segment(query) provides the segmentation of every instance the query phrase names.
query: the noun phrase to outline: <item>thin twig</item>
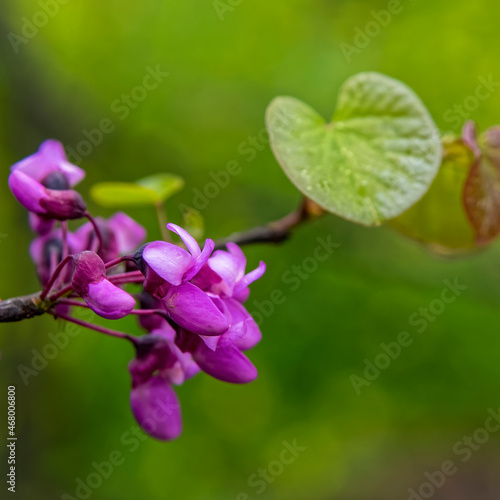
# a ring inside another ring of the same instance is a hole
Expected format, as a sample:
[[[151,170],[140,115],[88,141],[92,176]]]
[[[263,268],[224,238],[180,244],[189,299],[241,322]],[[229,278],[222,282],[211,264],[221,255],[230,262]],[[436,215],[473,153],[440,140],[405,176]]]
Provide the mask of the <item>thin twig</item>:
[[[84,214],[92,225],[98,241],[99,243],[98,249],[97,250],[97,254],[103,247],[103,239],[100,230],[96,221],[91,215],[87,210]]]
[[[128,279],[133,280],[137,278],[144,280],[144,275],[139,271],[131,271],[129,272],[112,275],[107,276],[107,280],[114,282],[115,280]]]
[[[63,249],[62,256],[62,260],[63,260],[69,255],[68,242],[68,226],[67,221],[61,221],[61,230]]]
[[[60,299],[58,302],[58,304],[70,306],[74,306],[79,307],[89,308],[89,307],[85,302],[77,301],[79,300],[65,299]]]
[[[72,291],[72,286],[73,285],[69,284],[61,290],[55,294],[49,297],[49,298],[50,301],[54,301],[63,296],[67,294]]]
[[[215,249],[223,249],[227,243],[232,242],[240,245],[245,245],[259,243],[271,243],[278,244],[288,239],[291,235],[292,229],[314,218],[317,218],[325,213],[322,208],[308,198],[304,198],[298,208],[284,217],[276,221],[245,231],[234,233],[228,237],[215,241]]]
[[[40,292],[28,295],[12,298],[4,301],[0,301],[0,322],[15,322],[31,318],[42,315],[48,311],[44,301],[40,301]]]
[[[169,318],[168,314],[164,311],[160,309],[136,309],[131,311],[131,314],[138,315],[149,315],[154,314],[159,315],[165,318],[165,319],[169,319]]]
[[[131,255],[127,255],[125,256],[119,257],[113,260],[109,261],[105,264],[105,268],[108,269],[121,263],[128,261],[133,261],[135,256]]]
[[[73,257],[74,256],[66,256],[59,264],[53,273],[49,281],[45,287],[40,295],[40,299],[43,300],[45,299],[48,293],[51,289],[56,280],[63,269],[67,264]]]

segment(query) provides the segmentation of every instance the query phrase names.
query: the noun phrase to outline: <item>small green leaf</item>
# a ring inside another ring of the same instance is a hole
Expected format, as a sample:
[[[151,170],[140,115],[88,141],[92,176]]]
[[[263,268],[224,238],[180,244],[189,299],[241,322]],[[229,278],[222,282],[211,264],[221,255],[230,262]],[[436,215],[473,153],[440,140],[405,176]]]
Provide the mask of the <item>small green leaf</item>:
[[[133,183],[117,182],[102,182],[92,186],[90,193],[94,201],[102,206],[109,207],[119,207],[133,205],[154,205],[157,201],[158,196],[156,192]]]
[[[352,221],[367,225],[376,225],[399,215],[420,199],[428,189],[437,173],[441,158],[441,144],[436,127],[427,110],[415,93],[401,82],[377,73],[361,73],[347,80],[340,91],[336,112],[332,123],[327,123],[314,109],[292,97],[277,97],[269,106],[265,117],[272,149],[279,163],[294,185],[305,195],[330,212]]]
[[[164,201],[183,188],[184,184],[184,180],[179,176],[168,174],[159,174],[140,179],[134,183],[120,182],[104,182],[94,185],[91,189],[91,197],[98,203],[103,206],[112,207],[116,207],[132,205],[155,205]]]
[[[185,183],[184,179],[179,176],[171,174],[162,173],[144,178],[136,181],[136,184],[155,192],[157,196],[157,201],[163,202],[184,188]]]
[[[474,155],[461,139],[454,139],[443,142],[443,159],[442,165],[431,187],[421,200],[400,216],[388,223],[396,230],[427,245],[429,249],[437,253],[444,254],[460,253],[470,251],[476,246],[473,228],[468,219],[463,204],[463,192],[466,181],[474,161]]]

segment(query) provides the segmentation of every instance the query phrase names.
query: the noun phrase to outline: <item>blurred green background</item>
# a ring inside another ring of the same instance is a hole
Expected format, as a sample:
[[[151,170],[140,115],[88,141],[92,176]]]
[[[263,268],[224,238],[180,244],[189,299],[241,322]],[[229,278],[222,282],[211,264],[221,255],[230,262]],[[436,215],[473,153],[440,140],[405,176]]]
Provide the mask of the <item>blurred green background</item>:
[[[172,444],[140,439],[133,445],[122,436],[136,426],[128,407],[129,379],[126,366],[133,354],[128,344],[84,330],[25,385],[18,372],[19,365],[32,366],[33,350],[40,352],[64,326],[46,317],[1,327],[1,437],[6,429],[6,386],[17,385],[17,499],[54,500],[66,493],[76,498],[77,477],[83,480],[116,449],[125,459],[88,498],[103,500],[167,499],[214,500],[236,499],[381,500],[404,499],[447,460],[453,460],[459,470],[439,488],[421,490],[436,499],[499,499],[500,432],[494,433],[467,456],[454,453],[458,442],[484,425],[489,410],[500,408],[500,292],[499,244],[469,258],[448,260],[433,258],[421,247],[386,228],[366,229],[331,216],[301,229],[285,245],[247,247],[250,269],[262,258],[268,265],[267,275],[253,286],[248,308],[253,312],[279,288],[286,298],[262,323],[263,342],[249,354],[261,373],[255,383],[235,387],[201,375],[178,389],[184,416],[184,434]],[[348,61],[339,44],[354,44],[355,34],[374,19],[372,12],[388,8],[387,0],[292,0],[274,3],[262,0],[181,1],[71,0],[57,4],[45,24],[41,1],[3,0],[1,11],[2,54],[0,61],[0,151],[4,183],[0,183],[2,299],[38,290],[38,284],[27,251],[32,236],[25,211],[7,189],[8,166],[36,150],[44,138],[54,137],[73,149],[107,117],[115,127],[80,162],[88,174],[79,191],[88,199],[89,188],[97,181],[131,180],[164,170],[184,176],[188,187],[167,203],[172,222],[180,222],[178,205],[194,205],[194,189],[204,190],[215,174],[233,160],[243,168],[202,210],[209,237],[216,238],[278,218],[294,208],[300,198],[262,141],[251,146],[247,143],[263,129],[265,107],[277,94],[299,97],[330,118],[340,84],[358,71],[377,70],[406,82],[422,97],[442,131],[457,131],[454,107],[475,94],[480,78],[500,80],[498,69],[500,4],[483,0],[400,1],[400,11]],[[366,359],[373,361],[381,351],[380,343],[394,341],[401,331],[408,331],[415,341],[358,396],[349,377],[363,375]],[[419,334],[408,317],[440,296],[444,279],[456,279],[468,288]],[[282,275],[312,255],[320,237],[329,236],[341,246],[293,291]],[[483,129],[499,121],[500,93],[493,88],[491,95],[465,113]],[[170,74],[132,106],[117,113],[121,98],[143,82],[149,66]],[[160,237],[153,211],[135,208],[130,214],[147,227],[151,240]],[[274,462],[292,440],[306,449],[281,470]],[[15,38],[33,18],[44,24],[22,42]],[[263,487],[252,475],[270,467],[277,475]],[[125,320],[121,327],[136,334],[135,323]],[[2,444],[0,471],[6,472],[6,458]],[[93,214],[112,214],[89,203]]]

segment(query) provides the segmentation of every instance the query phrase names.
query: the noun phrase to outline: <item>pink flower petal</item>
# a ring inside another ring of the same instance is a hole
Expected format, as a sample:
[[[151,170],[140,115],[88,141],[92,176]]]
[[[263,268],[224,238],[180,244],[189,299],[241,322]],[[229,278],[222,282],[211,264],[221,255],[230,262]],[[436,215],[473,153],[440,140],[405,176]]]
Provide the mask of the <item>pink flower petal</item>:
[[[220,335],[228,329],[229,325],[228,321],[207,294],[191,283],[186,283],[180,286],[174,286],[170,288],[165,299],[166,310],[169,316],[179,325],[187,330],[200,335]]]
[[[180,285],[186,273],[191,269],[196,260],[185,250],[171,243],[160,241],[156,241],[149,244],[145,247],[142,255],[145,262],[162,278],[172,285]]]
[[[257,377],[258,373],[255,367],[249,360],[236,346],[232,345],[224,347],[218,347],[214,352],[210,349],[201,341],[193,354],[193,358],[198,365],[202,370],[215,378],[226,382],[235,383],[247,383],[252,381]]]

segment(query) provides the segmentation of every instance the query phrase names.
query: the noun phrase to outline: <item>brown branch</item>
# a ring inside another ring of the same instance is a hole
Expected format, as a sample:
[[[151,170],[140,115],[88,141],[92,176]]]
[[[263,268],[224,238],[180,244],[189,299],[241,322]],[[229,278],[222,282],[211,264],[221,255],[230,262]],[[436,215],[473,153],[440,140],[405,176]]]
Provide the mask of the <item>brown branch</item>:
[[[325,213],[321,207],[308,198],[304,198],[297,210],[292,212],[281,219],[246,231],[234,233],[228,237],[215,241],[215,249],[223,249],[228,242],[233,242],[239,245],[243,245],[259,243],[271,243],[278,244],[288,239],[291,235],[294,228],[314,218],[317,218]]]
[[[49,306],[47,302],[40,299],[40,292],[38,292],[33,294],[9,299],[4,301],[0,301],[0,322],[14,322],[32,318],[36,316],[42,315],[48,310]]]

